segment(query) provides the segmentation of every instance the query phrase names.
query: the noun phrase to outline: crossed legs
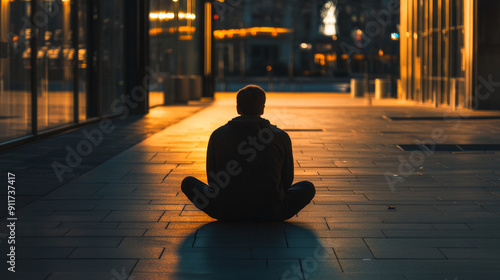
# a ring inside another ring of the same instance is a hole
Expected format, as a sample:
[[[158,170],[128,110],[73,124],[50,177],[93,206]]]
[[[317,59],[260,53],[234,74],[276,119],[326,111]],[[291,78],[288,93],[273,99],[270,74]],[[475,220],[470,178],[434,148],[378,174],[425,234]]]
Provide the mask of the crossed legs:
[[[203,211],[212,218],[219,219],[218,211],[224,211],[224,209],[218,209],[214,202],[212,194],[213,194],[213,190],[208,185],[193,177],[186,177],[182,182],[181,189],[188,199],[199,209]],[[286,190],[283,202],[283,212],[280,217],[274,217],[278,220],[287,220],[294,216],[308,204],[309,204],[315,195],[315,187],[311,182],[303,181],[292,185],[291,187]]]

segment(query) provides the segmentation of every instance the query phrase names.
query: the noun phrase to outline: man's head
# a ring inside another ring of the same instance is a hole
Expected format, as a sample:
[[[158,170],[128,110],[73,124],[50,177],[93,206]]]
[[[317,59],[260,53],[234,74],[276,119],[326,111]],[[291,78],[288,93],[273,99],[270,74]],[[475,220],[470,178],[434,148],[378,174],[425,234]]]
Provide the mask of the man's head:
[[[258,86],[254,85],[249,85],[238,91],[237,96],[237,110],[238,114],[246,116],[261,116],[264,112],[265,103],[266,99],[266,95],[264,90]]]

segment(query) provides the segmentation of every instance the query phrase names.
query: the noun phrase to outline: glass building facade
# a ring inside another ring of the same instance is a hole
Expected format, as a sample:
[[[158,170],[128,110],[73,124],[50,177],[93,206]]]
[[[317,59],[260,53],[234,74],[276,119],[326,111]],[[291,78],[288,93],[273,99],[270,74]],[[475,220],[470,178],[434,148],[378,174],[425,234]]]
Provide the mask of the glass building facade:
[[[443,107],[475,109],[500,109],[499,93],[494,91],[487,93],[480,92],[487,86],[481,84],[489,79],[495,81],[500,81],[499,71],[492,65],[498,65],[497,61],[500,53],[498,35],[498,17],[494,14],[500,12],[500,1],[476,0],[401,0],[400,44],[401,48],[401,85],[400,98],[430,104],[436,107]]]
[[[206,27],[211,28],[211,1],[191,0],[164,1],[154,0],[147,1],[135,0],[0,0],[0,147],[55,131],[59,131],[105,117],[120,115],[116,101],[123,103],[123,97],[129,95],[132,89],[139,85],[161,91],[166,95],[160,81],[155,80],[147,85],[142,84],[148,74],[156,78],[154,71],[167,75],[196,75],[200,77],[205,97],[214,94],[206,85],[210,80],[212,65],[205,66],[211,47],[205,44],[211,41],[211,30],[206,31]],[[166,104],[164,100],[155,100],[147,95],[143,106],[135,109],[134,113],[147,113],[150,105]]]
[[[203,76],[204,38],[204,27],[203,16],[204,2],[193,0],[176,1],[154,0],[150,0],[150,11],[149,15],[150,23],[150,28],[149,32],[150,40],[150,65],[160,72],[167,82],[161,84],[151,85],[150,90],[150,105],[153,106],[172,102],[176,99],[175,94],[171,89],[164,87],[169,80],[177,77],[183,79],[201,82],[201,77]]]

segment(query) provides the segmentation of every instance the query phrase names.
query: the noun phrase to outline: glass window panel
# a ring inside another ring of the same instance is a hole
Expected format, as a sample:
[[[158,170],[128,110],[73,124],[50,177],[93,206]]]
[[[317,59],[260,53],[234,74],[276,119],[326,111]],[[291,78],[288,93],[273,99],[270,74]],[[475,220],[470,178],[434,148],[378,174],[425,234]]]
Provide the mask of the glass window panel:
[[[430,50],[432,53],[431,61],[432,65],[431,72],[431,76],[436,77],[439,75],[438,70],[438,63],[440,63],[439,56],[439,39],[438,32],[433,32],[431,33],[432,43],[432,49]]]
[[[102,27],[101,46],[101,77],[102,107],[102,111],[104,115],[120,113],[112,110],[111,105],[114,101],[122,97],[124,90],[124,77],[123,66],[124,52],[123,47],[124,43],[123,34],[124,30],[123,11],[123,1],[115,0],[108,0],[104,1],[100,1],[102,19],[101,23]]]
[[[149,47],[150,65],[154,68],[158,69],[165,79],[166,77],[174,73],[174,65],[175,61],[174,50],[174,40],[173,29],[173,20],[175,4],[173,1],[150,0],[149,29],[150,40]],[[165,94],[169,95],[168,99],[173,101],[173,92],[166,92],[164,86],[166,81],[160,85],[150,84],[149,103],[150,107],[166,103]]]
[[[200,54],[202,53],[200,41],[202,32],[201,28],[201,17],[197,12],[196,2],[201,2],[194,0],[187,0],[185,1],[179,1],[180,5],[178,15],[178,27],[179,25],[178,39],[180,47],[179,50],[179,57],[181,57],[182,69],[182,75],[201,75],[200,62]]]
[[[79,0],[78,3],[78,78],[78,92],[79,116],[79,120],[83,121],[87,119],[88,81],[88,60],[87,56],[88,44],[88,13],[89,5],[88,0]]]
[[[10,140],[31,134],[32,129],[31,114],[31,89],[30,85],[31,53],[30,42],[31,30],[22,19],[29,19],[31,11],[31,1],[20,1],[0,0],[0,142]]]
[[[70,8],[71,1],[67,1],[46,0],[44,1],[38,1],[38,10],[40,13],[37,36],[37,70],[38,116],[38,127],[39,131],[55,127],[73,122],[74,118],[74,81],[73,72],[75,50],[72,43],[71,17]]]
[[[458,22],[457,14],[458,2],[463,0],[450,0],[450,13],[451,19],[450,17],[451,23],[449,24],[453,27],[457,26]]]
[[[164,84],[169,84],[169,80],[174,77],[184,79],[190,79],[190,85],[192,88],[194,84],[201,83],[201,79],[197,79],[202,75],[200,61],[203,51],[201,41],[203,33],[201,22],[202,17],[201,14],[203,1],[190,0],[182,1],[172,1],[150,0],[150,12],[149,16],[150,38],[150,63],[151,67],[158,69],[166,80]],[[153,82],[150,86],[150,106],[153,106],[170,102],[173,98],[173,92],[169,92],[170,87],[164,88],[164,86]]]
[[[457,12],[457,26],[463,26],[464,24],[464,1],[462,0],[456,0]]]
[[[450,94],[449,89],[449,55],[449,41],[448,37],[449,33],[449,22],[448,17],[449,13],[449,9],[447,5],[450,1],[442,1],[440,6],[441,10],[441,30],[440,34],[441,40],[440,48],[441,46],[440,55],[441,66],[440,79],[440,88],[441,104],[449,104],[449,98]]]
[[[439,10],[438,5],[439,7],[439,1],[442,1],[440,0],[433,0],[432,7],[431,6],[433,18],[432,23],[432,27],[433,29],[437,29],[439,25]]]
[[[448,25],[447,20],[447,15],[448,9],[447,5],[448,1],[444,0],[441,0],[439,5],[440,11],[441,22],[440,26],[441,28],[445,28]]]

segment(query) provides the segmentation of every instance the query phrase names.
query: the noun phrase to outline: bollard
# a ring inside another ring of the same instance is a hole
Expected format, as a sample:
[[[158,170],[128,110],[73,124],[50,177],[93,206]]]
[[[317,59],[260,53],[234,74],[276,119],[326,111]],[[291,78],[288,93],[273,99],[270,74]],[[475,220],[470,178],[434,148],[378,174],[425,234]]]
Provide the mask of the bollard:
[[[177,75],[171,75],[165,79],[165,95],[164,100],[165,104],[180,103],[187,104],[190,98],[190,92],[189,79],[187,76]]]
[[[357,98],[364,97],[365,91],[364,79],[351,79],[351,97],[353,98]]]
[[[189,100],[196,101],[200,100],[202,95],[202,77],[198,75],[190,75],[189,78]]]
[[[397,82],[397,99],[399,100],[403,100],[404,98],[403,94],[402,85],[401,79],[398,79]]]
[[[388,98],[390,97],[390,81],[386,79],[376,79],[375,82],[375,99],[379,99]]]

